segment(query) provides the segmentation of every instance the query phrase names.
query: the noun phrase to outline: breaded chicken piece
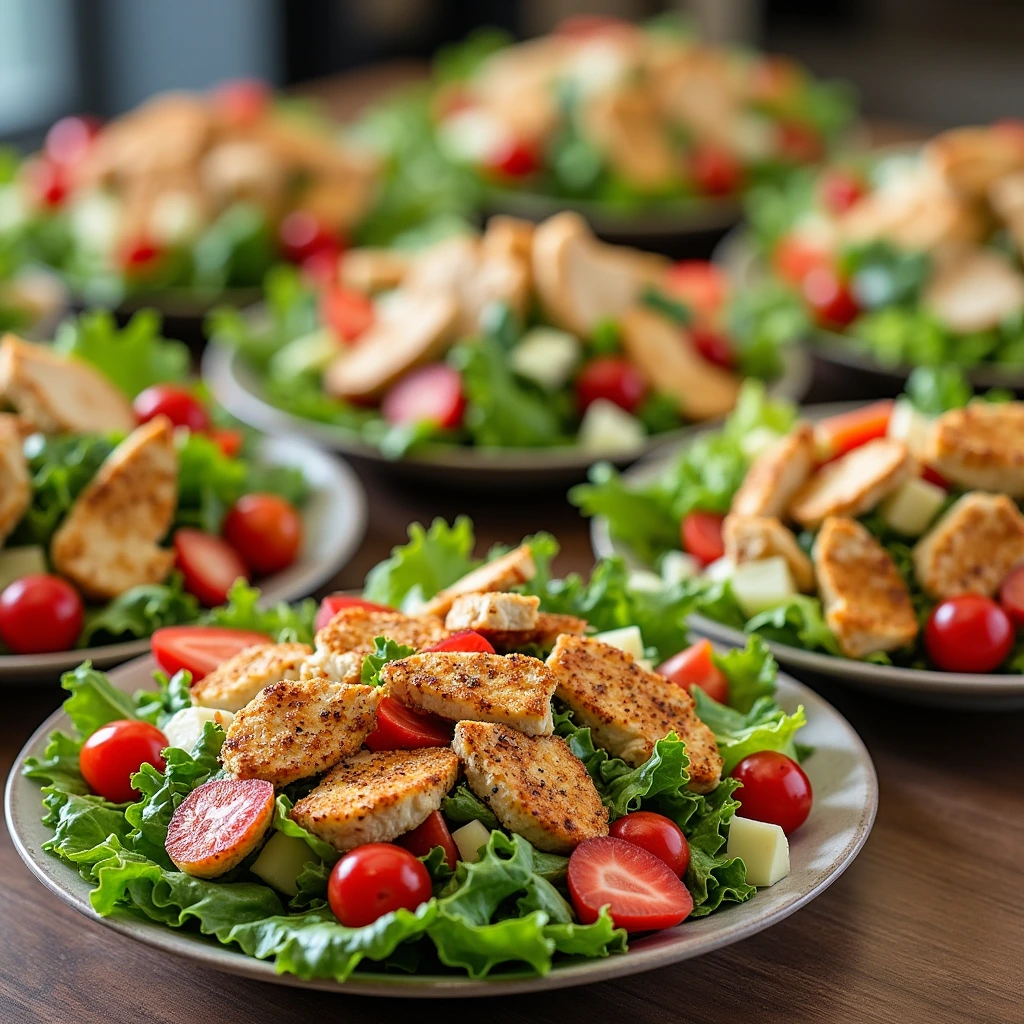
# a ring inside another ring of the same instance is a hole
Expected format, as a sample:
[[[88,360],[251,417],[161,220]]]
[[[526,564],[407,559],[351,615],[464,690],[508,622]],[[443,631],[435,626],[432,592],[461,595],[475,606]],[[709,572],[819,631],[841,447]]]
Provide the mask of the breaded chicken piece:
[[[1024,277],[1005,255],[989,249],[971,248],[939,262],[922,292],[921,304],[943,326],[952,332],[964,334],[994,329],[1004,321],[1024,311]]]
[[[17,418],[0,413],[0,548],[22,518],[30,505],[32,496],[28,466],[24,454],[20,427]]]
[[[557,683],[543,661],[521,654],[502,655],[482,653],[437,652],[415,655],[386,664],[381,670],[380,677],[385,692],[407,706],[436,714],[452,721],[469,720],[494,722],[511,726],[529,735],[550,735],[553,728],[551,701]]]
[[[324,772],[343,758],[356,752],[376,726],[376,709],[382,693],[376,687],[339,684],[322,678],[301,681],[286,679],[268,686],[237,713],[228,730],[221,752],[221,762],[237,778],[259,778],[280,786]]]
[[[461,595],[454,600],[445,620],[445,627],[453,632],[468,630],[524,630],[532,628],[536,623],[539,604],[539,597],[497,592]]]
[[[925,449],[925,461],[946,479],[966,489],[978,489],[1004,493],[1014,498],[1024,498],[1024,401],[1002,403],[973,403],[964,408],[951,410],[938,417],[930,426]]]
[[[875,652],[895,650],[912,642],[917,635],[918,627],[908,588],[890,555],[863,525],[850,518],[832,517],[825,521],[815,541],[813,558],[827,623],[835,635],[844,654],[851,658],[863,658]]]
[[[423,606],[422,613],[429,615],[446,616],[456,597],[466,594],[493,592],[505,592],[532,579],[536,574],[536,567],[528,545],[522,545],[497,559],[487,562],[440,592]]]
[[[799,590],[805,593],[812,593],[815,588],[815,577],[811,561],[800,547],[793,533],[776,517],[741,516],[730,513],[723,522],[723,537],[726,557],[735,565],[776,556],[784,558]]]
[[[699,793],[711,792],[720,780],[722,762],[713,733],[697,716],[693,699],[685,689],[640,666],[629,653],[595,639],[562,634],[546,662],[557,680],[556,696],[571,709],[578,724],[590,728],[596,744],[635,767],[645,763],[653,752],[656,742],[673,732],[686,743],[686,751],[690,761],[690,789]]]
[[[284,680],[298,680],[301,667],[312,651],[311,646],[301,643],[268,643],[254,645],[244,649],[191,686],[190,693],[193,705],[235,712],[244,707],[264,688]]]
[[[159,416],[136,429],[114,449],[75,502],[51,541],[50,556],[55,569],[72,581],[85,595],[100,600],[111,600],[136,585],[157,583],[166,578],[174,564],[174,551],[158,546],[170,527],[176,510],[178,461],[171,423],[166,417]]]
[[[1015,503],[1008,496],[972,492],[961,497],[914,547],[913,558],[916,577],[923,589],[932,597],[940,599],[966,594],[994,595],[1011,569],[1024,560],[1024,517]]]
[[[297,803],[289,815],[293,820],[342,852],[370,843],[389,842],[420,825],[432,812],[439,809],[442,799],[456,782],[459,766],[458,756],[450,748],[427,748],[374,752],[362,751],[340,762],[311,793]]]
[[[498,214],[490,217],[487,222],[486,230],[481,240],[481,249],[486,256],[497,255],[511,256],[521,261],[528,267],[531,261],[533,240],[535,226],[533,222],[511,216]]]
[[[509,653],[527,647],[538,647],[544,650],[550,650],[561,634],[585,635],[588,627],[587,621],[571,615],[539,612],[534,626],[524,630],[497,630],[483,629],[479,631],[492,645],[498,653]]]
[[[916,469],[916,464],[904,442],[880,437],[863,445],[821,468],[796,494],[789,508],[791,517],[806,529],[815,529],[829,516],[857,517],[869,511],[908,480]]]
[[[538,849],[556,853],[570,853],[582,840],[608,834],[608,813],[584,765],[571,751],[563,739],[556,736],[531,737],[508,727],[491,723],[464,721],[455,726],[453,748],[463,765],[470,789],[489,806],[504,827],[522,836]]]
[[[747,472],[742,484],[733,497],[731,511],[733,515],[782,518],[794,496],[809,478],[816,464],[816,451],[814,430],[811,424],[800,422],[788,434],[771,445],[754,460]]]
[[[60,355],[44,346],[23,341],[9,333],[0,344],[0,397],[6,398],[33,430],[46,434],[69,433],[128,433],[136,426],[136,418],[129,399],[100,372],[81,360]]]
[[[346,252],[341,261],[341,278],[343,285],[364,293],[370,293],[398,287],[411,264],[409,255],[397,249],[361,247],[352,249]]]

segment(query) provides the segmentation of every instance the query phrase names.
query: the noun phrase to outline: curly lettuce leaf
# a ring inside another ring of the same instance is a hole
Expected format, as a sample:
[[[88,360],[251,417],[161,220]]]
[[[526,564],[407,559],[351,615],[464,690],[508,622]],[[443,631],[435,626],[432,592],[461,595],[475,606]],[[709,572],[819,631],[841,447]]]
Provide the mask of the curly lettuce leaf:
[[[441,810],[446,819],[457,824],[463,824],[478,819],[484,826],[493,831],[501,827],[500,823],[489,807],[474,794],[465,783],[459,783],[442,801]]]
[[[314,627],[318,604],[312,597],[294,604],[282,602],[267,606],[260,606],[260,590],[239,579],[231,586],[226,604],[211,609],[202,619],[205,624],[228,628],[264,633],[277,642],[291,642],[312,643]]]
[[[798,707],[794,714],[788,715],[769,696],[758,697],[748,711],[744,713],[715,701],[699,689],[694,689],[694,695],[698,716],[714,733],[723,762],[723,772],[727,774],[747,755],[760,751],[778,751],[796,759],[794,735],[807,721],[803,706]]]
[[[195,597],[185,591],[181,574],[173,573],[164,584],[144,584],[132,587],[104,606],[89,610],[78,643],[79,647],[88,647],[97,643],[110,643],[120,639],[150,637],[158,628],[195,622],[200,614],[200,606]]]
[[[712,660],[729,680],[729,707],[739,712],[748,712],[759,698],[772,697],[776,690],[778,665],[763,639],[757,636],[751,636],[745,648],[733,648],[724,652],[713,652]]]
[[[759,634],[768,640],[809,650],[818,650],[838,656],[842,653],[838,643],[826,621],[820,599],[806,595],[794,595],[784,603],[757,615],[745,623],[746,632]]]
[[[169,678],[164,672],[154,672],[154,678],[157,683],[157,690],[138,690],[133,696],[136,717],[162,728],[171,717],[178,711],[192,706],[190,691],[192,676],[188,671],[181,670]]]
[[[377,687],[381,684],[380,673],[384,665],[390,662],[406,658],[416,653],[417,648],[401,644],[382,636],[374,638],[374,651],[364,656],[361,669],[361,682],[365,685]]]

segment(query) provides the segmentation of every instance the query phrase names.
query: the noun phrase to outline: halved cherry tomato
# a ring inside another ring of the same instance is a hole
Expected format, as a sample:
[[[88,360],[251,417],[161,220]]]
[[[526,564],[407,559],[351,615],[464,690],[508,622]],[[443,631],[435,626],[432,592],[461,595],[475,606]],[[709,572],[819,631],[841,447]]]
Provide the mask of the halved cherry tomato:
[[[13,653],[27,655],[69,650],[73,648],[82,630],[84,619],[83,603],[77,591],[62,577],[44,574],[36,574],[23,577],[8,585],[0,594],[0,638]]]
[[[822,448],[828,452],[830,458],[838,457],[873,440],[886,436],[894,407],[893,400],[882,400],[863,407],[822,420],[815,426],[815,434]]]
[[[698,148],[691,154],[689,162],[689,173],[698,192],[705,195],[722,196],[734,194],[739,190],[743,179],[743,169],[739,160],[727,150],[707,145]]]
[[[687,690],[697,687],[704,691],[712,699],[722,704],[727,704],[729,684],[727,678],[714,662],[712,655],[714,650],[709,640],[703,639],[674,655],[657,668],[657,672]]]
[[[228,123],[236,127],[250,126],[263,117],[271,104],[271,91],[266,83],[257,79],[240,79],[222,83],[215,88],[212,95],[213,101]]]
[[[229,590],[237,578],[248,580],[252,577],[250,571],[234,548],[221,538],[197,529],[181,528],[174,533],[173,544],[176,555],[176,566],[183,573],[185,589],[192,594],[206,607],[212,607],[226,602]]]
[[[214,441],[226,457],[231,458],[237,457],[244,443],[244,436],[241,431],[228,428],[213,428],[208,431],[210,439]]]
[[[692,897],[684,884],[668,865],[648,850],[619,838],[609,836],[585,840],[572,852],[568,867],[568,888],[580,922],[588,925],[597,920],[601,908],[607,904],[614,924],[632,933],[665,929],[682,923],[693,909]]]
[[[830,257],[827,252],[796,235],[788,235],[779,240],[772,253],[772,265],[774,270],[784,281],[796,287],[801,287],[805,278],[813,271],[822,267],[830,267]]]
[[[535,173],[541,165],[540,155],[535,147],[523,140],[510,139],[498,147],[493,153],[489,154],[484,165],[487,171],[501,178],[516,179],[525,178]]]
[[[168,826],[165,847],[168,855],[179,869],[192,876],[203,878],[214,878],[234,868],[256,849],[272,823],[274,814],[274,786],[268,781],[257,779],[219,779],[206,782],[190,792],[174,812]]]
[[[1004,610],[1014,624],[1019,628],[1024,628],[1024,565],[1018,565],[1005,579],[1000,590],[1000,602]]]
[[[638,369],[626,359],[613,356],[597,357],[585,365],[576,380],[577,403],[581,411],[585,411],[595,400],[604,399],[612,402],[631,414],[639,407],[647,392],[647,383]]]
[[[383,696],[377,707],[377,726],[364,742],[371,751],[403,749],[415,749],[421,747],[442,747],[451,745],[454,724],[438,717],[413,711],[392,698]]]
[[[461,652],[470,653],[474,652],[494,654],[495,650],[488,640],[477,632],[470,630],[458,632],[430,647],[425,648],[423,652]]]
[[[681,528],[681,538],[683,549],[696,558],[705,566],[723,557],[725,551],[722,530],[724,515],[711,512],[695,511],[689,513],[684,517]]]
[[[964,594],[944,601],[936,606],[929,617],[925,631],[925,645],[929,656],[939,669],[949,672],[978,673],[992,672],[1006,660],[1014,644],[1014,627],[1006,611],[990,598],[974,594]]]
[[[728,281],[721,269],[711,262],[703,260],[684,260],[675,263],[668,271],[665,278],[665,285],[672,295],[682,301],[698,319],[709,320],[717,316],[725,303],[729,288]]]
[[[803,297],[818,324],[830,328],[841,328],[847,326],[859,315],[860,309],[848,283],[830,266],[820,266],[810,270],[800,283]]]
[[[303,535],[302,518],[294,506],[284,498],[274,494],[257,493],[243,496],[234,504],[225,517],[222,529],[224,538],[241,557],[247,566],[259,575],[281,571],[293,563],[302,545]]]
[[[372,300],[363,293],[336,285],[325,288],[320,297],[320,315],[322,320],[337,337],[346,343],[353,342],[373,324],[375,313]]]
[[[609,834],[646,850],[665,863],[678,878],[685,875],[690,859],[690,851],[687,839],[677,824],[666,816],[651,811],[635,811],[617,819],[610,827]]]
[[[154,241],[144,238],[127,241],[121,248],[118,254],[118,264],[125,275],[140,277],[150,274],[158,268],[165,251]]]
[[[455,429],[461,424],[466,404],[461,376],[457,370],[445,364],[439,363],[415,369],[405,375],[387,392],[381,404],[381,414],[390,423],[395,424],[429,422],[445,429]]]
[[[819,187],[819,191],[822,203],[833,214],[843,214],[859,201],[867,192],[866,184],[861,177],[851,171],[836,167],[823,175]]]
[[[78,164],[92,147],[94,141],[101,128],[101,122],[96,118],[86,115],[73,115],[62,118],[53,124],[47,133],[44,147],[46,155],[54,164],[64,167],[72,167]]]
[[[284,217],[278,229],[278,237],[283,255],[289,261],[302,265],[312,256],[325,253],[340,257],[343,247],[339,237],[312,214],[303,210],[296,210]]]
[[[333,912],[345,927],[361,927],[371,924],[386,914],[403,908],[412,912],[432,896],[430,876],[425,866],[409,851],[388,843],[372,843],[357,848],[343,856],[332,869],[328,885],[328,900]]]
[[[360,598],[343,594],[332,594],[322,599],[315,620],[315,629],[318,631],[323,628],[342,610],[348,608],[361,608],[371,611],[393,612],[393,608],[364,600]]]
[[[785,121],[778,125],[778,144],[782,156],[791,161],[798,163],[813,163],[821,160],[824,154],[824,144],[820,133],[810,126],[801,122]]]
[[[741,802],[740,814],[744,817],[778,825],[788,834],[803,824],[810,812],[813,800],[811,783],[801,767],[792,759],[778,751],[759,751],[741,760],[732,771],[732,776],[743,783],[742,788],[736,791],[735,798]]]
[[[448,866],[454,871],[459,858],[458,851],[444,818],[439,811],[433,811],[422,824],[396,839],[395,843],[419,858],[425,856],[435,847],[442,847]]]
[[[162,670],[170,676],[180,671],[187,671],[191,674],[193,683],[197,682],[236,654],[248,647],[271,642],[271,637],[258,632],[211,626],[174,626],[157,629],[151,637],[151,648],[153,656]]]
[[[736,362],[735,352],[731,341],[725,334],[698,325],[690,330],[691,337],[695,346],[703,358],[715,365],[728,369],[732,369]]]
[[[162,772],[165,766],[161,753],[168,745],[165,735],[156,727],[146,722],[122,719],[110,722],[93,732],[83,744],[79,757],[80,772],[93,792],[112,802],[121,803],[137,799],[140,793],[131,786],[131,778],[145,762]]]
[[[40,157],[27,162],[24,167],[24,171],[31,195],[38,206],[53,209],[62,206],[69,192],[69,183],[66,169],[45,157]]]
[[[167,417],[174,426],[186,427],[193,432],[204,432],[209,429],[211,422],[206,409],[201,401],[187,389],[167,384],[156,384],[145,389],[136,396],[133,403],[134,412],[140,423],[145,423],[160,415]]]

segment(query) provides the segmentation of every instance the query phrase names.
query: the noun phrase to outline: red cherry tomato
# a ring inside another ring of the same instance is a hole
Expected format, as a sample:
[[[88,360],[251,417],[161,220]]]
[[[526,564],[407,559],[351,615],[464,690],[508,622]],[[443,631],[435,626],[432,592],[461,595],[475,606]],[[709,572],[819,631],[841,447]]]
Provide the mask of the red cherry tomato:
[[[585,840],[572,852],[568,867],[568,889],[579,920],[586,925],[596,921],[603,906],[608,905],[614,924],[632,933],[658,930],[676,926],[688,917],[693,908],[692,896],[670,867],[648,850],[621,839],[610,836]]]
[[[803,279],[801,289],[804,299],[819,325],[834,328],[844,328],[858,316],[860,310],[847,282],[841,279],[835,270],[825,265],[810,270]]]
[[[459,858],[458,850],[444,819],[439,811],[433,811],[422,824],[395,840],[396,844],[404,848],[417,857],[426,856],[435,847],[442,847],[448,866],[454,871]]]
[[[862,178],[850,171],[836,168],[823,175],[819,187],[822,203],[833,214],[843,214],[857,203],[867,192],[867,188]]]
[[[693,152],[690,158],[689,169],[690,175],[698,192],[704,195],[723,196],[734,194],[739,190],[743,179],[743,168],[738,159],[729,151],[711,146],[701,146]]]
[[[170,676],[183,670],[191,673],[193,683],[197,682],[239,652],[254,645],[271,643],[271,637],[257,632],[210,626],[176,626],[159,628],[151,637],[151,649],[154,657],[161,669]]]
[[[242,431],[226,428],[213,428],[208,431],[210,437],[218,446],[226,457],[231,458],[237,457],[243,447],[244,437]]]
[[[732,369],[736,362],[735,352],[731,340],[723,333],[699,326],[695,326],[690,332],[693,343],[703,358],[715,365],[728,369]]]
[[[741,760],[732,771],[732,776],[743,783],[742,788],[736,791],[735,798],[741,802],[740,816],[779,825],[787,835],[804,823],[810,812],[813,799],[811,784],[803,770],[794,760],[777,751],[759,751]]]
[[[710,512],[695,511],[687,514],[683,520],[681,528],[682,548],[706,566],[724,556],[725,551],[722,533],[723,515]]]
[[[633,413],[642,402],[647,392],[647,384],[641,372],[626,359],[612,356],[596,358],[585,365],[576,380],[576,390],[578,405],[581,411],[585,411],[595,400],[604,399],[612,402],[628,412]]]
[[[371,751],[403,749],[415,749],[421,747],[445,747],[451,744],[454,727],[452,723],[433,715],[412,711],[393,698],[383,697],[377,706],[377,726],[364,742]]]
[[[825,251],[810,244],[799,237],[790,235],[782,238],[776,245],[772,254],[772,265],[774,270],[784,281],[796,287],[801,287],[805,278],[813,271],[822,267],[828,268],[830,264],[830,257]]]
[[[930,466],[924,465],[921,474],[923,480],[943,489],[943,490],[950,491],[950,482]]]
[[[457,370],[444,364],[432,364],[409,372],[397,382],[385,396],[381,405],[381,413],[387,421],[394,424],[426,422],[434,423],[445,429],[455,429],[462,423],[466,402],[462,388],[462,379]]]
[[[994,601],[981,595],[966,594],[943,601],[936,606],[929,617],[925,632],[925,644],[928,655],[940,670],[951,672],[976,673],[992,672],[1006,660],[1014,644],[1014,628],[1007,612]]]
[[[69,192],[69,185],[66,169],[47,158],[42,157],[26,162],[24,170],[30,194],[37,205],[44,208],[54,209],[63,205]]]
[[[375,312],[372,300],[363,293],[336,285],[325,288],[320,297],[320,315],[322,320],[338,338],[347,343],[353,342],[372,326],[375,316]]]
[[[160,264],[163,254],[162,248],[156,243],[148,239],[142,238],[130,241],[122,246],[118,255],[118,263],[122,271],[129,276],[142,277],[155,271]]]
[[[386,914],[403,908],[412,911],[431,898],[432,892],[430,877],[423,863],[407,850],[388,843],[374,843],[359,847],[341,858],[331,872],[328,887],[328,900],[332,911],[346,927],[360,927],[371,924]]]
[[[711,698],[721,704],[728,703],[729,682],[726,676],[713,661],[713,648],[709,640],[703,639],[674,655],[657,668],[657,672],[688,691],[695,687],[701,689]]]
[[[495,650],[488,640],[477,632],[470,630],[458,632],[430,647],[425,648],[423,652],[462,652],[469,653],[474,652],[494,654]]]
[[[212,95],[213,101],[227,122],[236,127],[251,126],[265,115],[271,103],[271,90],[265,82],[255,79],[240,79],[222,83],[215,88]]]
[[[873,440],[886,436],[894,407],[893,400],[882,400],[866,406],[822,420],[816,425],[815,434],[822,447],[828,451],[830,458],[841,456]]]
[[[83,603],[75,589],[63,579],[52,575],[39,574],[22,577],[9,585],[0,594],[0,639],[15,654],[37,654],[68,650],[73,648],[81,632],[84,619]]]
[[[525,141],[512,139],[499,146],[493,153],[489,154],[484,166],[487,171],[501,178],[514,179],[523,179],[535,173],[542,164],[537,149]]]
[[[301,265],[315,255],[324,254],[340,257],[343,247],[339,236],[322,223],[312,214],[303,210],[296,210],[284,217],[278,229],[278,239],[284,257],[291,262]]]
[[[183,573],[185,589],[196,597],[204,607],[213,607],[225,602],[232,584],[240,577],[248,581],[252,575],[234,548],[221,538],[197,529],[181,528],[175,532],[173,542],[176,558],[176,566]]]
[[[778,142],[780,151],[783,157],[795,163],[814,163],[820,161],[824,155],[824,144],[820,134],[813,128],[801,122],[785,121],[778,125]]]
[[[685,875],[690,859],[690,851],[688,842],[682,831],[674,821],[658,813],[646,811],[635,811],[618,819],[610,826],[609,834],[646,850],[662,861],[680,878]]]
[[[318,631],[323,628],[341,611],[347,608],[361,608],[371,611],[393,612],[392,608],[355,597],[343,594],[332,594],[322,599],[315,620],[315,629]]]
[[[247,566],[259,575],[281,571],[293,563],[302,545],[303,527],[301,516],[291,503],[278,495],[258,493],[246,495],[239,499],[226,515],[223,526],[223,536],[241,557]]]
[[[131,785],[131,778],[145,762],[162,772],[165,766],[161,753],[168,745],[165,735],[152,724],[136,720],[116,720],[102,726],[90,735],[82,746],[79,759],[80,769],[83,777],[93,792],[114,803],[122,803],[138,799],[140,794]]]
[[[61,119],[54,123],[47,133],[44,148],[45,154],[55,165],[70,168],[78,164],[90,150],[101,128],[101,122],[96,118],[86,115],[73,115]]]
[[[144,390],[137,395],[133,403],[134,410],[140,423],[145,423],[160,415],[167,417],[174,426],[185,427],[195,433],[202,433],[209,429],[211,422],[203,403],[194,395],[186,389],[166,384],[156,384]]]
[[[672,295],[682,301],[698,319],[711,320],[718,315],[725,303],[729,289],[728,281],[722,270],[713,263],[703,260],[684,260],[676,263],[668,270],[664,283]]]
[[[1024,628],[1024,565],[1018,565],[1005,579],[1000,590],[1000,602],[1004,610],[1014,624],[1019,628]]]

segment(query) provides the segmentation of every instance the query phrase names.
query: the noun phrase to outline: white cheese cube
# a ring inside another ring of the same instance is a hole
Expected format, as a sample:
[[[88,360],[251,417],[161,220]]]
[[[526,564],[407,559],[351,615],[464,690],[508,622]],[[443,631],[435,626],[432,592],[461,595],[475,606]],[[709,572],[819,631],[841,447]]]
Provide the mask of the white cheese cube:
[[[670,551],[663,556],[660,567],[662,580],[669,587],[685,581],[699,575],[701,570],[700,564],[693,556],[681,551]]]
[[[746,866],[748,883],[760,887],[770,887],[789,874],[790,864],[788,840],[781,826],[735,816],[730,822],[727,849],[727,856],[742,859]]]
[[[150,233],[156,241],[169,245],[181,243],[196,236],[202,227],[202,215],[197,201],[190,193],[180,190],[171,190],[161,193],[154,201],[149,220]]]
[[[306,842],[299,838],[287,835],[282,832],[275,832],[268,841],[251,867],[251,872],[273,888],[289,896],[295,896],[298,892],[297,877],[307,862],[316,860],[316,856]]]
[[[474,819],[452,832],[452,838],[459,852],[460,859],[469,863],[476,863],[480,858],[480,851],[489,843],[491,832],[478,820]]]
[[[798,593],[786,559],[778,555],[765,559],[743,563],[735,567],[731,579],[732,591],[744,614],[751,617],[763,611],[776,607]]]
[[[469,107],[453,113],[445,118],[439,126],[438,139],[441,148],[449,158],[457,162],[472,164],[485,164],[499,151],[508,144],[511,134],[507,125],[494,114],[480,107]]]
[[[723,556],[705,567],[703,574],[706,578],[716,582],[721,582],[731,578],[736,568],[730,558]]]
[[[73,205],[69,215],[71,230],[79,246],[88,253],[103,255],[112,251],[117,243],[121,227],[122,213],[120,204],[111,196],[97,191],[85,195]]]
[[[946,500],[947,494],[941,487],[919,478],[912,478],[904,483],[901,487],[884,501],[881,507],[882,518],[891,529],[907,537],[918,537],[925,533]]]
[[[617,405],[606,399],[596,399],[586,410],[579,429],[578,442],[583,448],[596,454],[610,455],[631,453],[642,447],[646,439],[646,429],[642,423]]]
[[[645,658],[636,659],[636,664],[648,672],[654,672],[655,668],[654,663],[649,659]]]
[[[927,440],[931,425],[931,419],[916,409],[908,398],[901,397],[896,400],[887,430],[887,436],[893,439],[903,441],[911,453],[921,459],[927,446]]]
[[[637,660],[644,658],[644,645],[642,635],[638,626],[633,625],[599,633],[594,635],[593,639],[598,640],[631,654]]]
[[[510,352],[509,361],[514,372],[535,382],[548,391],[558,391],[568,382],[580,358],[581,347],[577,337],[567,332],[554,328],[541,326],[529,330]]]
[[[168,745],[190,752],[202,735],[206,722],[214,722],[226,730],[234,718],[234,713],[227,711],[204,707],[191,707],[178,710],[165,725],[162,730],[168,741]]]

